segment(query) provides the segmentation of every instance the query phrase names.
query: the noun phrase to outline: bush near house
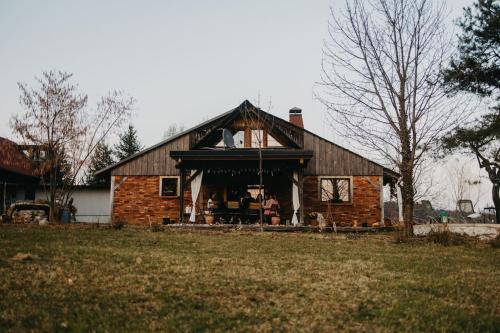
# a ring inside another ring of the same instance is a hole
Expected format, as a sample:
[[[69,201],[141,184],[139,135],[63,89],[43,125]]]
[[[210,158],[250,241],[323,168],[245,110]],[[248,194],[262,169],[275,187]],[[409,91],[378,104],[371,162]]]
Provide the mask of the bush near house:
[[[500,326],[500,277],[500,251],[488,244],[476,243],[447,247],[429,242],[396,244],[391,234],[353,237],[330,234],[280,234],[272,233],[151,231],[126,227],[119,231],[112,228],[53,226],[45,227],[1,225],[0,232],[0,332],[39,331],[312,331],[324,332],[345,331],[472,332],[495,332]]]

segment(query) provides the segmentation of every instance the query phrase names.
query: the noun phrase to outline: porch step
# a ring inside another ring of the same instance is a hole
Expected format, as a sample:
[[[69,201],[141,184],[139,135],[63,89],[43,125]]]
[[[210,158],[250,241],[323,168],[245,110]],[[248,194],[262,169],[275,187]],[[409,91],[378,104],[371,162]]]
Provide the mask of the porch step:
[[[183,223],[181,224],[170,224],[161,226],[167,229],[187,229],[210,230],[229,230],[260,231],[260,225],[228,224],[199,224]],[[264,225],[262,230],[272,232],[333,232],[335,231],[333,227],[325,227],[321,228],[317,226],[296,226],[274,225]],[[337,227],[336,231],[340,233],[362,233],[371,232],[390,231],[394,230],[394,227],[378,227],[374,228],[370,227]]]

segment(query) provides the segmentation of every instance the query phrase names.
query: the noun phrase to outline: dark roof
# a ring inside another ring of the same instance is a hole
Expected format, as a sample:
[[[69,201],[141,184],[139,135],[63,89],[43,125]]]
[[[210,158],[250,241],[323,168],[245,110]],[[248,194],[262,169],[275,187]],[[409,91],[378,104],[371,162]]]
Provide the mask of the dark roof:
[[[150,151],[169,143],[174,141],[179,138],[197,129],[202,127],[207,124],[220,119],[230,114],[238,108],[233,109],[228,111],[210,119],[198,125],[181,132],[166,139],[154,145],[144,149],[141,151],[134,154],[111,165],[96,172],[95,175],[98,175],[106,172],[106,171],[114,169],[116,167],[136,158]]]
[[[232,114],[232,113],[252,107],[258,109],[247,100],[244,100],[239,106],[210,119],[198,125],[188,129],[173,136],[141,151],[114,164],[98,171],[95,175],[103,174],[127,162],[145,154],[146,153],[171,142],[200,128],[206,125],[221,119]],[[260,109],[258,110],[275,119],[283,121],[300,130],[306,132],[323,140],[331,144],[335,145],[344,149],[355,155],[365,159],[383,168],[385,173],[392,177],[395,176],[399,177],[399,174],[389,169],[378,163],[372,161],[363,156],[348,149],[340,146],[304,128],[298,126],[274,115],[268,113]]]
[[[255,159],[259,157],[259,151],[255,148],[249,148],[245,149],[211,149],[199,150],[177,151],[171,151],[170,156],[174,158],[187,159]],[[314,155],[312,150],[284,149],[278,148],[276,149],[262,149],[262,156],[264,160],[279,159],[301,159],[299,158],[310,159]]]
[[[31,162],[25,154],[21,150],[19,146],[14,142],[6,138],[0,137],[0,169],[8,171],[17,174],[30,177],[36,177],[35,170]]]

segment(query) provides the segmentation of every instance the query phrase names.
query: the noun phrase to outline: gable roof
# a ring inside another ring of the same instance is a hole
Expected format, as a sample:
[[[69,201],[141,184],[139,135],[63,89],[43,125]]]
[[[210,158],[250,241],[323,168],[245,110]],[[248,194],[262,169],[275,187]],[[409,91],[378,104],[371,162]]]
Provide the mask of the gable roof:
[[[155,149],[174,141],[179,138],[192,132],[204,126],[219,120],[224,117],[229,115],[239,107],[233,109],[219,115],[203,122],[198,125],[178,133],[154,145],[144,149],[134,154],[111,165],[96,172],[96,175],[99,175],[111,170],[123,164],[143,155]],[[243,103],[249,102],[247,100]]]
[[[353,154],[371,162],[383,168],[384,172],[394,177],[400,176],[397,173],[385,167],[384,166],[350,150],[340,146],[304,128],[298,126],[274,115],[268,113],[254,106],[248,100],[244,100],[240,105],[230,110],[188,129],[177,134],[143,150],[96,172],[96,175],[103,175],[115,168],[139,157],[149,152],[172,142],[182,137],[198,130],[204,127],[224,122],[225,119],[231,119],[239,113],[244,110],[251,108],[259,112],[263,113],[265,117],[285,124],[292,127],[296,130],[306,132],[331,144],[341,148]]]

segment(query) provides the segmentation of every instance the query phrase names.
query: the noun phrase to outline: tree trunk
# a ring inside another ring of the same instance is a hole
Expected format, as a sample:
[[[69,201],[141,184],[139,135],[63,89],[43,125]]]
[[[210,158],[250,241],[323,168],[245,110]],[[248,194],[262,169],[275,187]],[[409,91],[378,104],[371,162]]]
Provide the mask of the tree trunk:
[[[262,198],[262,194],[263,176],[263,169],[262,152],[262,148],[260,148],[260,142],[259,144],[259,197]],[[260,228],[262,232],[263,230],[263,217],[262,204],[260,201],[259,206],[259,216]]]
[[[405,234],[409,236],[413,236],[413,218],[414,204],[413,200],[403,200],[403,210],[404,222]]]
[[[401,188],[402,192],[403,216],[405,233],[408,237],[413,235],[413,222],[414,202],[415,192],[413,182],[413,169],[411,161],[403,161],[401,170],[402,182]]]
[[[493,185],[492,192],[492,196],[495,209],[496,213],[496,223],[499,224],[500,224],[500,183],[494,183]]]
[[[401,187],[401,194],[403,201],[403,216],[406,236],[413,236],[413,209],[415,197],[415,189],[413,186],[413,178],[414,162],[412,158],[410,137],[403,121],[402,129],[404,128],[400,136],[402,150],[401,163],[400,169],[402,182]],[[403,101],[400,106],[404,107]]]
[[[50,211],[49,218],[50,222],[53,223],[57,221],[56,214],[56,201],[57,181],[53,171],[51,169],[50,173],[49,186],[49,207]]]
[[[404,181],[402,191],[403,211],[403,215],[405,231],[405,234],[409,236],[413,235],[413,223],[414,201],[414,194],[413,185],[411,182],[408,186]]]

